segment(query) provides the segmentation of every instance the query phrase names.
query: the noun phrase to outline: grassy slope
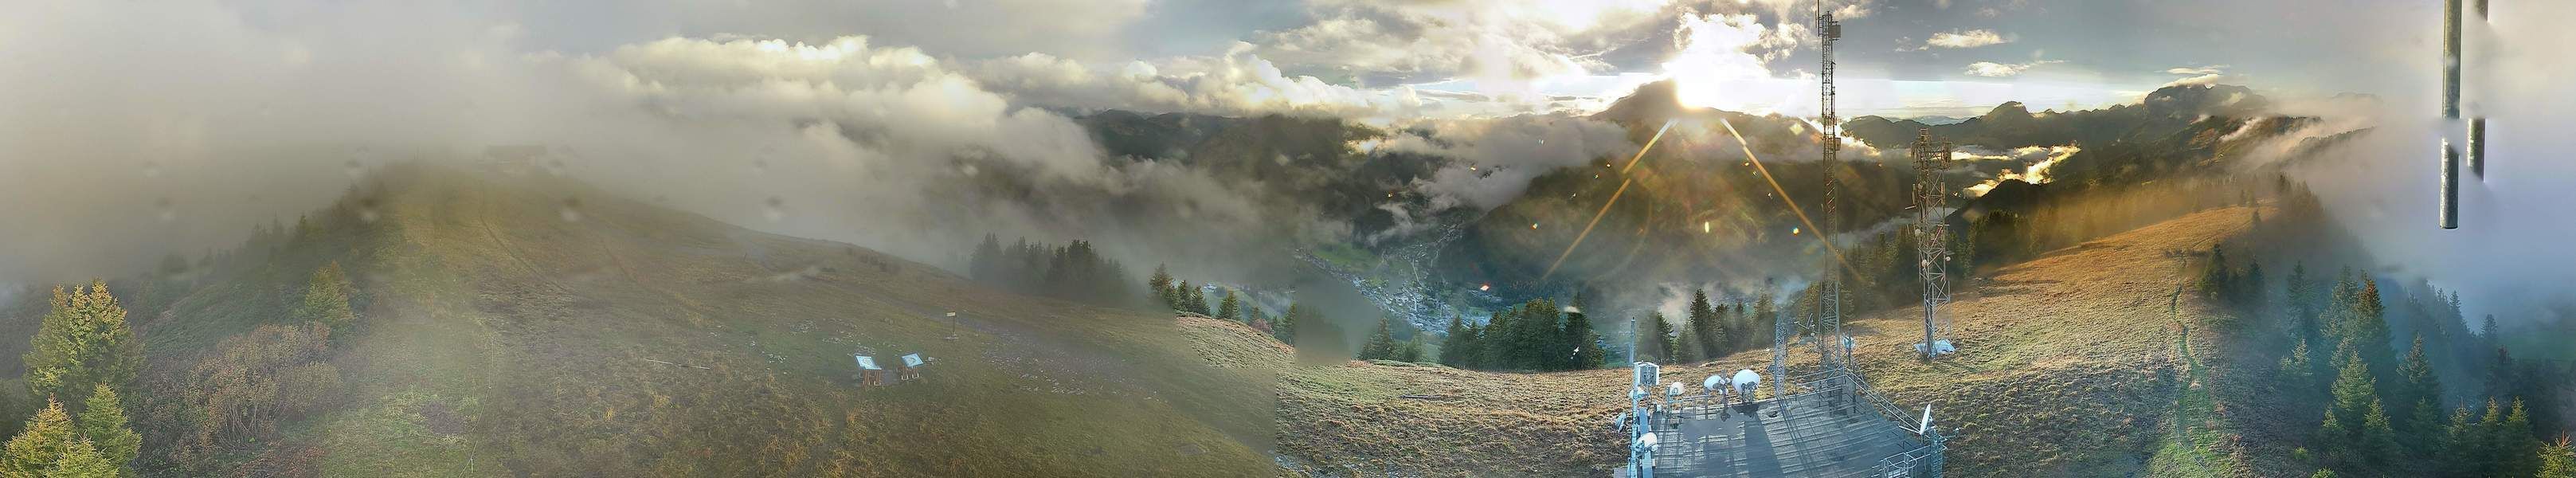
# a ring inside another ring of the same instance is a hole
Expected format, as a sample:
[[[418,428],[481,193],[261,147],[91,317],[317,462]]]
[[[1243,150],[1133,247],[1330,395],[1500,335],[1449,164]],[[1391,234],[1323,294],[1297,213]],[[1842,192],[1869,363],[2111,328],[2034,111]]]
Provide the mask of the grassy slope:
[[[841,244],[763,234],[605,196],[580,185],[538,178],[494,178],[427,170],[411,184],[380,193],[384,219],[347,231],[337,229],[308,249],[180,300],[169,317],[144,326],[156,374],[172,374],[220,338],[278,319],[272,297],[292,297],[312,265],[331,258],[348,266],[369,303],[362,325],[339,338],[332,361],[343,369],[349,392],[334,411],[286,425],[286,438],[239,457],[239,473],[344,476],[820,476],[1015,475],[1034,476],[1241,475],[1267,473],[1271,403],[1268,369],[1212,367],[1170,321],[1147,314],[1015,296],[975,286],[936,269]],[[918,351],[934,359],[921,381],[880,388],[854,388],[849,353],[891,356]],[[560,213],[566,197],[580,197],[578,222]],[[941,311],[964,315],[957,341]]]
[[[2192,270],[2193,254],[2246,229],[2250,215],[2245,207],[2198,213],[2087,243],[2001,270],[1950,306],[1962,353],[1928,365],[1912,359],[1910,344],[1919,338],[1919,309],[1904,308],[1863,317],[1853,325],[1860,369],[1902,406],[1934,405],[1942,427],[1953,431],[1950,476],[2233,476],[2247,474],[2235,435],[2263,417],[2230,416],[2219,400],[2256,392],[2225,377],[2243,376],[2227,359],[2227,320],[2189,293],[2175,297],[2177,280]],[[1606,420],[1624,407],[1625,369],[1542,374],[1500,374],[1431,367],[1389,367],[1355,362],[1347,366],[1301,368],[1284,372],[1280,395],[1282,451],[1336,473],[1454,475],[1599,475],[1624,461],[1624,437],[1606,428]],[[1667,376],[1692,377],[1768,364],[1769,351],[1757,349],[1698,366],[1667,366]],[[1792,353],[1794,369],[1812,361],[1812,353]],[[1406,394],[1452,396],[1447,401],[1398,398]]]

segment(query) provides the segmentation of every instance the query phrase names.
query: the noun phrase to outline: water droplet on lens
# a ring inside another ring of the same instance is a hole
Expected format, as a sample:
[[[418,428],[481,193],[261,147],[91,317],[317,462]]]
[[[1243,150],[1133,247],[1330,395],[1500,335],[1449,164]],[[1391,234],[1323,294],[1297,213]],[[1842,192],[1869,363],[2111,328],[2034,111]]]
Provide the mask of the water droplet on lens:
[[[784,215],[783,206],[783,199],[774,196],[767,199],[767,207],[764,214],[769,221],[778,221],[782,219]]]

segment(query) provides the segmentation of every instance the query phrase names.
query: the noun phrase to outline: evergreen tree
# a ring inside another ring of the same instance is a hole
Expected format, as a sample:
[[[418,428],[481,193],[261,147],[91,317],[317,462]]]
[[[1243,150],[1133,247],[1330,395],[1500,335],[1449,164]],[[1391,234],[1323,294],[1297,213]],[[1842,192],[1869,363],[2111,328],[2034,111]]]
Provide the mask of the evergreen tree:
[[[58,286],[54,291],[51,311],[44,318],[23,359],[26,366],[25,380],[32,396],[47,396],[76,401],[85,399],[94,387],[101,384],[121,387],[133,380],[140,369],[142,360],[140,342],[135,341],[125,321],[127,314],[108,291],[104,281],[95,281],[87,289],[77,288],[67,294]]]
[[[1391,334],[1391,319],[1382,318],[1379,325],[1358,353],[1358,358],[1364,360],[1392,359],[1396,355],[1397,344]]]
[[[2350,337],[2361,347],[2355,350],[2373,371],[2386,371],[2392,369],[2395,364],[2390,330],[2386,321],[2379,291],[2375,281],[2362,275],[2358,281],[2359,286],[2349,301],[2349,315],[2352,325],[2349,329],[2355,334]]]
[[[2249,258],[2247,266],[2241,276],[2237,278],[2237,293],[2241,296],[2236,299],[2246,310],[2263,311],[2267,305],[2266,284],[2260,261]]]
[[[1470,357],[1475,357],[1478,353],[1471,345],[1474,333],[1459,315],[1454,314],[1447,325],[1444,338],[1439,349],[1438,363],[1461,368],[1473,368],[1477,366]]]
[[[2301,397],[2308,396],[2316,391],[2312,364],[2308,363],[2310,353],[2308,343],[2305,339],[2301,339],[2289,353],[2282,358],[2278,366],[2280,380],[2288,389],[2298,392]]]
[[[1520,317],[1516,320],[1509,348],[1514,369],[1525,370],[1546,370],[1554,367],[1559,360],[1553,358],[1566,349],[1558,349],[1553,346],[1559,330],[1557,309],[1553,301],[1548,299],[1536,299],[1520,306]]]
[[[2491,431],[2493,435],[2492,442],[2496,447],[2495,453],[2499,460],[2498,473],[2503,476],[2530,476],[2537,473],[2540,466],[2538,453],[2542,450],[2541,443],[2535,434],[2530,416],[2521,400],[2515,400],[2508,415],[2500,425]]]
[[[2329,461],[2340,466],[2358,466],[2366,460],[2369,447],[2365,444],[2369,417],[2373,409],[2378,407],[2375,384],[2366,365],[2352,350],[2352,342],[2346,342],[2342,352],[2337,353],[2340,373],[2331,388],[2331,400],[2320,431],[2320,442],[2324,443]],[[2377,419],[2385,425],[2385,416]]]
[[[1699,313],[1691,312],[1681,318],[1686,323],[1680,324],[1676,327],[1677,335],[1674,340],[1675,346],[1674,355],[1672,359],[1675,363],[1698,363],[1706,358],[1702,351],[1703,338],[1699,332],[1701,324],[1691,319]]]
[[[2411,350],[2399,368],[2400,386],[2392,398],[2398,403],[2406,406],[2399,418],[2404,425],[2403,430],[2409,445],[2422,449],[2433,445],[2428,440],[2440,426],[2440,399],[2441,387],[2435,372],[2426,356],[2423,338],[2419,334],[2414,340]]]
[[[1170,275],[1166,266],[1158,264],[1153,274],[1149,278],[1148,283],[1151,294],[1168,308],[1179,309],[1171,301],[1174,278]],[[989,235],[987,241],[991,240]]]
[[[1575,311],[1568,313],[1564,320],[1565,322],[1563,335],[1573,346],[1571,362],[1566,369],[1588,369],[1598,367],[1606,361],[1606,354],[1599,345],[1599,336],[1594,330],[1588,318],[1578,307]]]
[[[123,476],[122,466],[108,457],[89,440],[78,440],[66,448],[63,454],[45,474],[46,478],[117,478]]]
[[[2210,250],[2211,259],[2204,271],[2201,280],[2202,291],[2206,296],[2214,298],[2227,298],[2234,287],[2231,283],[2232,273],[2222,246],[2213,245]]]
[[[2357,447],[2356,454],[2375,467],[2382,467],[2398,464],[2391,460],[2403,452],[2389,418],[2379,401],[2373,400],[2364,416],[2364,425],[2359,431],[2353,446]]]
[[[78,428],[85,438],[96,445],[96,452],[108,462],[119,468],[129,463],[137,456],[142,437],[130,428],[119,397],[113,389],[104,384],[99,384],[88,399],[78,417]]]
[[[1418,333],[1414,338],[1400,343],[1393,355],[1394,360],[1406,362],[1423,362],[1425,358],[1424,342]]]
[[[2310,281],[2303,262],[2294,264],[2294,268],[2285,280],[2285,299],[2292,325],[2293,337],[2312,340],[2317,339],[2320,331],[2316,319],[2316,308],[2313,304],[2314,286]]]
[[[1186,311],[1203,315],[1211,315],[1211,311],[1206,299],[1206,295],[1202,286],[1193,286],[1182,292],[1187,302]]]
[[[126,405],[116,397],[116,388],[110,388],[104,383],[100,383],[97,391],[90,391],[90,401],[83,403],[80,412],[80,437],[87,437],[98,446],[98,455],[122,468],[128,463],[134,463],[134,457],[144,444],[144,434],[139,434],[126,425]]]
[[[339,265],[335,261],[327,264],[314,273],[295,313],[296,319],[321,323],[338,331],[344,330],[356,319],[350,304],[349,285]]]
[[[1292,302],[1288,309],[1281,315],[1276,323],[1272,324],[1272,333],[1275,338],[1286,344],[1294,345],[1296,340],[1294,332],[1297,321],[1301,320],[1306,313],[1304,306]]]
[[[969,260],[969,276],[979,281],[992,282],[1000,280],[1004,274],[1002,268],[1005,258],[997,237],[988,232],[971,254]]]
[[[2539,478],[2576,478],[2576,446],[2572,446],[2568,438],[2563,436],[2542,450],[2539,459],[2539,469],[2535,476]]]
[[[1690,334],[1694,339],[1684,343],[1693,350],[1691,354],[1701,359],[1718,357],[1724,349],[1721,345],[1724,341],[1717,308],[1710,301],[1704,289],[1695,288],[1692,292],[1692,299],[1689,304],[1687,313],[1690,326]]]
[[[2486,396],[2491,399],[2502,400],[2514,398],[2515,382],[2517,377],[2515,361],[2506,348],[2498,347],[2494,357],[2489,363],[2485,374]]]
[[[1225,294],[1218,308],[1216,318],[1232,321],[1243,321],[1244,319],[1238,298],[1232,289],[1226,289]]]
[[[1650,333],[1644,336],[1647,345],[1652,351],[1651,355],[1654,361],[1669,362],[1679,360],[1677,352],[1677,337],[1672,326],[1660,312],[1656,312],[1650,315],[1648,322]]]
[[[1480,366],[1489,369],[1500,369],[1509,368],[1512,363],[1512,342],[1520,315],[1515,307],[1491,314],[1486,324],[1478,329],[1477,340],[1477,348],[1480,352],[1476,360]]]
[[[58,400],[49,400],[47,407],[39,411],[30,419],[21,433],[7,442],[5,448],[5,468],[0,468],[0,477],[13,478],[45,478],[65,452],[78,440],[78,431]]]
[[[2460,477],[2470,477],[2485,476],[2492,467],[2490,455],[2493,451],[2487,442],[2484,429],[2467,407],[2453,409],[2443,446],[2449,453],[2444,455],[2441,476]],[[2495,405],[2490,401],[2490,410]]]

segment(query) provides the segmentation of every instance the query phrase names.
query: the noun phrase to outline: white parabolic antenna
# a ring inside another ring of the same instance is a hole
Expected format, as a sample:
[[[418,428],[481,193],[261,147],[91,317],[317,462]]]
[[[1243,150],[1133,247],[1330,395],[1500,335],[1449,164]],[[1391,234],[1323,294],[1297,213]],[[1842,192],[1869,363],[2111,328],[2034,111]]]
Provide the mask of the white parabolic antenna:
[[[1761,379],[1759,374],[1750,369],[1742,369],[1735,373],[1733,381],[1734,385],[1740,389],[1748,391],[1759,386]]]
[[[1731,385],[1727,380],[1724,374],[1710,375],[1704,380],[1703,385],[1704,390],[1712,392],[1720,390],[1723,386]]]

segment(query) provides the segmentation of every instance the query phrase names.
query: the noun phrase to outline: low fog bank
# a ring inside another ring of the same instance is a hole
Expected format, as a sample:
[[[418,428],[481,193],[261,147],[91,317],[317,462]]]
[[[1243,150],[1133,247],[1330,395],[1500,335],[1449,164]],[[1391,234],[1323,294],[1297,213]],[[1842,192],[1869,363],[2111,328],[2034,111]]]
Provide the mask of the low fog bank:
[[[2576,150],[2576,138],[2565,133],[2576,126],[2567,113],[2576,109],[2576,66],[2560,58],[2551,48],[2576,40],[2576,35],[2551,19],[2576,17],[2576,5],[2539,2],[2499,5],[2492,31],[2470,24],[2464,115],[2489,115],[2486,177],[2480,179],[2463,168],[2459,230],[2438,228],[2439,140],[2446,130],[2456,138],[2465,125],[2439,119],[2439,37],[2366,53],[2418,68],[2398,69],[2394,80],[2420,86],[2420,94],[2367,98],[2348,97],[2289,108],[2364,120],[2365,124],[2331,121],[2316,126],[2312,137],[2358,131],[2310,160],[2288,166],[2293,175],[2310,183],[2338,222],[2353,231],[2378,264],[2362,264],[2388,275],[2425,278],[2435,286],[2460,292],[2465,316],[2474,321],[2491,313],[2508,331],[2540,321],[2564,321],[2576,301],[2576,256],[2566,241],[2576,233],[2576,173],[2576,163],[2563,159],[2566,151]],[[2423,27],[2438,33],[2438,23],[2427,21]]]
[[[1285,77],[1262,59],[1237,50],[1193,68],[1103,70],[1040,56],[969,62],[855,36],[810,43],[727,36],[640,41],[592,53],[526,48],[523,27],[470,7],[396,4],[280,9],[186,0],[146,9],[79,3],[44,3],[0,22],[0,82],[13,88],[0,107],[0,200],[14,206],[0,209],[0,283],[45,283],[141,273],[170,253],[191,257],[231,247],[260,223],[285,222],[327,203],[378,166],[415,160],[474,168],[500,158],[598,184],[612,191],[770,232],[846,241],[953,268],[984,233],[1053,243],[1087,239],[1140,272],[1166,262],[1181,276],[1233,279],[1292,264],[1291,245],[1348,238],[1349,218],[1285,196],[1298,187],[1286,178],[1242,180],[1175,158],[1111,157],[1075,119],[1027,101],[1077,97],[1146,110],[1248,116],[1275,114],[1327,117],[1398,114],[1420,105],[1415,98]],[[1490,132],[1535,133],[1563,140],[1540,151],[1576,157],[1616,150],[1624,142],[1583,120],[1559,117],[1502,123],[1423,125],[1458,132],[1419,149],[1489,155],[1518,169],[1543,168],[1515,145],[1474,141]],[[1447,177],[1397,185],[1449,204],[1480,204],[1527,178]]]

